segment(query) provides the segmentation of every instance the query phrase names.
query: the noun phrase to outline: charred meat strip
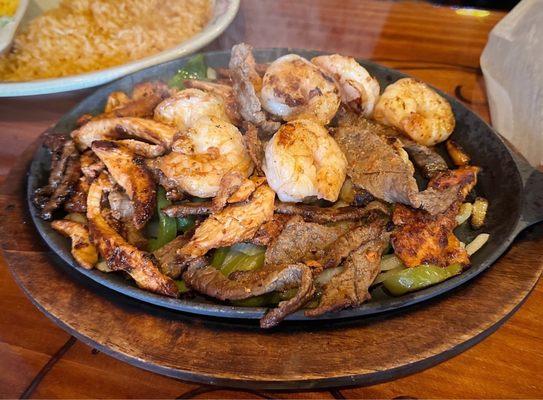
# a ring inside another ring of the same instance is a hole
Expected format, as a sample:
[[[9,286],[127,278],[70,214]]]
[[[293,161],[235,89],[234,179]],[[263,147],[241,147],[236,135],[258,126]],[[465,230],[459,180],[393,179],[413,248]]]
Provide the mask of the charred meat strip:
[[[349,307],[354,307],[363,303],[370,298],[369,287],[379,272],[380,268],[381,255],[388,246],[388,235],[383,233],[382,237],[375,238],[363,244],[357,249],[351,253],[343,264],[343,270],[332,278],[323,288],[323,293],[317,308],[305,311],[305,315],[312,317],[319,316],[326,313],[340,310]]]
[[[396,226],[396,230],[392,235],[392,243],[395,253],[407,267],[412,267],[427,263],[438,265],[443,267],[456,263],[463,265],[469,265],[469,259],[466,251],[462,248],[458,239],[454,236],[453,231],[457,224],[456,218],[460,205],[466,196],[476,183],[476,179],[478,171],[478,167],[466,167],[449,171],[438,176],[429,182],[429,187],[437,192],[450,190],[452,187],[455,191],[455,201],[446,211],[436,215],[432,215],[422,210],[416,210],[403,205],[396,205],[393,214],[393,221]]]
[[[174,281],[162,274],[158,268],[154,259],[151,255],[142,251],[130,244],[114,229],[108,223],[102,214],[101,205],[103,192],[110,186],[107,175],[103,173],[91,185],[88,196],[87,209],[87,216],[90,234],[92,241],[106,261],[110,269],[114,271],[125,271],[133,278],[139,287],[157,293],[172,297],[178,297],[178,288]]]
[[[132,99],[127,99],[121,102],[117,102],[116,106],[113,106],[108,99],[109,109],[99,118],[132,117],[152,117],[155,107],[163,100],[170,96],[170,89],[165,83],[158,81],[151,82],[146,82],[138,84],[133,88]]]
[[[46,187],[36,190],[34,196],[34,203],[41,209],[40,213],[40,217],[46,220],[50,220],[54,211],[60,207],[71,194],[74,187],[77,183],[81,175],[79,155],[72,141],[67,141],[64,145],[61,157],[56,165],[56,169],[51,172],[49,183]],[[61,166],[64,169],[61,171]]]
[[[266,114],[263,110],[258,94],[262,86],[262,79],[256,70],[256,63],[253,56],[251,46],[243,43],[232,47],[229,67],[231,71],[231,77],[233,84],[233,88],[239,107],[240,113],[244,120],[253,124],[268,132],[275,132],[280,126],[279,122],[268,120]]]
[[[134,207],[133,221],[136,228],[141,229],[153,215],[156,203],[156,185],[151,174],[147,169],[142,158],[137,156],[127,148],[112,141],[95,141],[92,145],[92,149],[105,165],[113,178],[124,190],[133,203]]]
[[[293,287],[298,287],[298,292],[294,298],[280,303],[277,308],[270,311],[260,320],[260,327],[269,328],[275,326],[287,315],[302,307],[312,296],[314,292],[312,273],[309,267],[300,263],[265,267],[261,269],[238,274],[232,278],[224,276],[219,270],[207,264],[205,259],[200,258],[192,261],[183,274],[183,278],[188,286],[203,294],[222,300],[240,300]]]
[[[211,201],[205,201],[203,202],[187,202],[176,204],[163,208],[162,210],[167,216],[172,217],[184,217],[192,215],[210,215],[213,211],[213,207]]]
[[[68,199],[64,204],[64,210],[70,213],[86,213],[86,207],[87,195],[90,185],[86,177],[81,177],[78,181],[72,193]]]
[[[98,262],[98,253],[94,245],[91,243],[88,230],[83,224],[69,220],[56,220],[51,222],[51,227],[58,232],[67,237],[70,237],[72,242],[71,247],[71,253],[79,265],[86,269],[92,269],[94,265]]]
[[[304,220],[319,223],[324,223],[345,221],[362,219],[372,213],[379,212],[386,214],[390,212],[387,206],[380,202],[375,201],[370,203],[365,207],[356,207],[350,206],[334,208],[330,207],[321,207],[297,203],[276,202],[275,207],[275,212],[279,214],[296,215],[302,216]]]

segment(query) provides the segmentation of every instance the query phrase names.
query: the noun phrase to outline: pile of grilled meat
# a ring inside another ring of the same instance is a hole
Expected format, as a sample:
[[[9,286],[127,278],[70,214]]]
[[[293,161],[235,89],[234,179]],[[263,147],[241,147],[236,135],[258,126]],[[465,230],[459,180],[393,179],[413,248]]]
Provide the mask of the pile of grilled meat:
[[[279,201],[267,175],[272,167],[266,162],[268,143],[279,127],[291,124],[266,111],[259,100],[257,83],[268,66],[256,64],[247,44],[233,47],[230,69],[217,70],[219,78],[213,81],[186,80],[184,90],[173,89],[158,81],[137,84],[130,95],[120,92],[111,93],[103,113],[95,116],[83,115],[70,136],[50,134],[45,143],[53,155],[47,185],[34,191],[34,201],[43,219],[52,220],[52,228],[72,239],[72,255],[83,268],[91,269],[100,264],[103,271],[122,271],[130,276],[140,288],[171,297],[179,296],[176,280],[183,279],[189,290],[223,301],[235,301],[273,292],[297,289],[295,295],[267,312],[261,321],[261,327],[271,327],[318,296],[318,305],[305,311],[310,317],[359,305],[370,299],[369,288],[380,270],[381,256],[392,247],[397,257],[408,267],[429,263],[442,266],[458,263],[466,267],[471,263],[465,249],[453,233],[460,206],[476,183],[478,168],[464,164],[452,170],[434,149],[417,143],[391,126],[385,126],[343,103],[326,128],[346,159],[346,179],[342,180],[339,201],[330,201],[323,196],[314,196],[301,202]],[[196,216],[196,227],[152,253],[145,250],[147,239],[142,231],[156,212],[158,186],[163,187],[172,204],[161,210],[170,217]],[[251,271],[237,271],[227,277],[211,265],[209,257],[213,250],[243,242],[267,246],[263,268]],[[193,116],[215,106],[219,103],[220,109],[204,121]],[[317,279],[323,271],[335,267],[339,271],[325,282]],[[415,165],[428,183],[421,191],[415,177]],[[227,138],[216,144],[213,137],[202,139],[202,131],[212,136],[216,130]],[[189,112],[184,109],[194,98],[207,104]],[[84,220],[64,219],[62,211],[86,215]],[[307,96],[319,96],[319,90]],[[301,103],[295,99],[291,106]]]

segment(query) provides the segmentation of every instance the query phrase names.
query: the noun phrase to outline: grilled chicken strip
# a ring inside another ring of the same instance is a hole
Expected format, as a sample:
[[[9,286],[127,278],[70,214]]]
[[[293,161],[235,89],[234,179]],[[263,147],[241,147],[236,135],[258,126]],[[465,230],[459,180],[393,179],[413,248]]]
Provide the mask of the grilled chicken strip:
[[[93,120],[87,123],[78,129],[73,131],[71,135],[80,151],[83,151],[91,146],[94,141],[101,140],[109,140],[138,138],[150,143],[168,148],[171,146],[177,129],[153,120],[134,117],[125,117],[121,118],[112,118]]]
[[[111,118],[132,117],[148,118],[153,116],[154,109],[160,102],[171,95],[169,87],[164,82],[157,81],[139,83],[134,87],[131,98],[127,96],[124,92],[118,91],[110,93],[105,106],[104,113],[94,116],[89,114],[85,114],[78,119],[78,127],[92,120]]]
[[[194,235],[188,244],[178,251],[178,255],[185,260],[196,258],[205,254],[210,250],[215,248],[228,246],[252,238],[263,223],[272,219],[273,213],[275,193],[266,185],[262,185],[256,189],[251,198],[245,203],[230,205],[218,213],[210,215],[196,230]]]
[[[71,247],[71,253],[79,265],[86,269],[92,269],[94,265],[98,262],[98,253],[95,246],[91,243],[88,230],[83,224],[69,220],[56,220],[51,222],[51,227],[58,232],[67,237],[70,237],[72,242]]]
[[[114,271],[125,271],[133,278],[139,287],[157,293],[172,297],[178,297],[178,288],[174,281],[161,273],[152,256],[127,243],[125,239],[110,226],[102,214],[101,209],[101,204],[103,193],[106,189],[110,189],[111,184],[106,174],[102,173],[91,185],[88,196],[87,207],[87,216],[90,234],[92,241],[98,249],[103,258],[107,261],[109,268]]]
[[[269,311],[260,321],[260,327],[269,328],[278,324],[284,317],[300,308],[313,296],[314,289],[311,269],[302,263],[265,267],[261,269],[237,274],[233,277],[227,277],[215,268],[209,265],[202,257],[191,262],[187,269],[183,274],[183,278],[188,286],[203,294],[222,300],[240,300],[293,287],[299,287],[296,296],[289,300],[279,303],[278,307]]]
[[[346,260],[343,264],[343,270],[332,278],[323,288],[323,294],[317,308],[305,311],[305,316],[315,317],[326,313],[340,310],[349,307],[355,307],[370,299],[369,288],[379,272],[380,268],[381,255],[388,246],[388,235],[383,235],[383,237],[378,237],[366,242],[348,256]]]
[[[412,267],[426,263],[439,265],[444,267],[456,263],[463,265],[469,265],[469,258],[465,250],[455,236],[453,230],[457,225],[456,218],[460,205],[466,196],[476,183],[478,167],[465,167],[442,174],[430,181],[429,186],[436,191],[446,191],[452,188],[456,188],[455,202],[446,211],[436,215],[432,215],[422,210],[416,210],[403,205],[396,205],[393,215],[393,221],[396,226],[396,230],[392,235],[392,243],[395,253],[407,267]]]
[[[127,148],[119,144],[112,141],[94,141],[91,148],[105,165],[113,178],[124,190],[133,203],[134,207],[133,223],[137,229],[143,228],[154,212],[156,204],[156,185],[151,174],[145,166],[144,161]]]
[[[265,112],[263,111],[261,102],[258,95],[262,87],[262,79],[256,70],[256,64],[252,52],[252,47],[246,44],[242,43],[232,47],[229,67],[231,71],[231,77],[233,84],[233,88],[239,107],[239,111],[244,120],[253,124],[259,127],[264,131],[272,133],[276,131],[280,126],[279,122],[268,120]]]
[[[221,180],[220,186],[216,196],[212,199],[212,211],[217,212],[221,210],[229,203],[235,203],[247,200],[256,189],[258,187],[266,182],[266,178],[254,177],[248,179],[243,177],[243,175],[236,171],[232,171],[223,176]]]
[[[145,158],[155,158],[164,154],[167,149],[162,145],[158,145],[146,143],[138,140],[132,139],[123,139],[121,140],[117,140],[118,143],[132,150],[135,154],[140,155]]]

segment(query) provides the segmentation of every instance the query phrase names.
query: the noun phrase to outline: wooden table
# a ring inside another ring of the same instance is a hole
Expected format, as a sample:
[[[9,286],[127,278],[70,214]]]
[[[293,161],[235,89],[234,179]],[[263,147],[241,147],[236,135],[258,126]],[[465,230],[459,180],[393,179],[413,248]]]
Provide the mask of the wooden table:
[[[0,262],[0,397],[85,397],[190,398],[194,397],[235,398],[352,398],[365,397],[388,398],[430,397],[449,398],[533,398],[543,396],[543,384],[540,378],[543,362],[543,310],[543,285],[541,281],[521,309],[502,327],[486,340],[460,355],[426,371],[391,382],[370,387],[348,388],[325,391],[292,393],[284,392],[255,392],[214,388],[177,381],[135,368],[100,353],[79,342],[57,327],[30,304],[13,281],[6,268],[4,261]],[[240,41],[246,41],[257,47],[288,47],[311,48],[363,57],[402,70],[453,94],[487,120],[488,112],[482,76],[479,69],[479,58],[489,31],[504,14],[499,11],[483,16],[466,15],[458,10],[410,1],[313,0],[281,1],[242,0],[241,9],[233,24],[209,49],[224,49]],[[0,180],[4,178],[18,156],[42,131],[90,91],[36,98],[0,100]]]

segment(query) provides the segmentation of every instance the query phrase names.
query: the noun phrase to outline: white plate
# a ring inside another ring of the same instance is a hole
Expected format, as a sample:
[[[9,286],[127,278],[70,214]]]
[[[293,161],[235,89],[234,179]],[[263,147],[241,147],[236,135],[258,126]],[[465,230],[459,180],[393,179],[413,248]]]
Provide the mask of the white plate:
[[[224,31],[233,20],[239,8],[239,0],[213,0],[213,17],[206,27],[199,33],[176,46],[154,55],[118,66],[88,73],[58,78],[36,80],[24,82],[0,83],[0,97],[13,97],[55,93],[87,88],[103,84],[133,72],[189,54],[207,45]],[[57,1],[44,1],[32,0],[30,4],[25,19],[37,9],[43,11],[53,6]],[[46,8],[38,7],[45,2]]]

